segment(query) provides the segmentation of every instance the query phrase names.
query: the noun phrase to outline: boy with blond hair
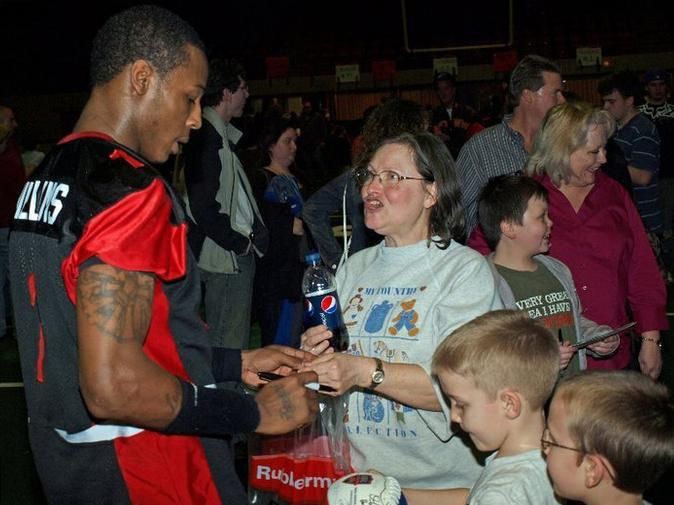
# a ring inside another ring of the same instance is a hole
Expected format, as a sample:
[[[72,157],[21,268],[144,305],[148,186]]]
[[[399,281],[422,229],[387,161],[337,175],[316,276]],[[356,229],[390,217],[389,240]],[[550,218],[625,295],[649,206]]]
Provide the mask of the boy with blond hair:
[[[432,369],[451,404],[451,421],[459,424],[470,437],[479,451],[496,451],[487,458],[485,468],[472,489],[423,490],[405,489],[404,493],[410,505],[438,504],[503,505],[512,504],[551,505],[560,503],[554,495],[541,453],[540,440],[545,426],[544,407],[554,388],[559,372],[559,348],[556,338],[539,323],[520,311],[510,310],[499,310],[486,313],[459,327],[440,344],[434,353]]]
[[[637,372],[629,371],[587,371],[568,378],[561,382],[552,399],[547,427],[540,442],[546,456],[548,472],[558,495],[592,505],[606,504],[617,505],[640,505],[644,503],[642,493],[651,487],[674,462],[674,404],[667,387]]]

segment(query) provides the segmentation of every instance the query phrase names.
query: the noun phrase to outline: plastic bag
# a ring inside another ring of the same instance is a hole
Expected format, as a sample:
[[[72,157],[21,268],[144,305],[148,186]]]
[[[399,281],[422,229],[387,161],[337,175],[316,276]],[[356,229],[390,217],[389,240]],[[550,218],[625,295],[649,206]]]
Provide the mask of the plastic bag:
[[[349,445],[344,425],[347,395],[335,398],[326,396],[320,400],[320,412],[312,424],[285,435],[271,436],[257,435],[251,438],[249,446],[249,503],[257,505],[266,505],[272,503],[283,503],[293,505],[321,505],[326,503],[327,490],[334,481],[354,471],[350,466]]]

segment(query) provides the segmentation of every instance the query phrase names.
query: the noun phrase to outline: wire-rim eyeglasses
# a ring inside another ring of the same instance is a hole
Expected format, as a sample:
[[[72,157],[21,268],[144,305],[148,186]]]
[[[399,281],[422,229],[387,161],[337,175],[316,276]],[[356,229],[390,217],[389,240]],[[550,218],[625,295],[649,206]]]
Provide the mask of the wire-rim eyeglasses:
[[[354,177],[356,181],[361,187],[371,183],[377,178],[382,186],[387,187],[397,187],[401,181],[410,180],[417,180],[431,182],[427,178],[421,177],[417,177],[405,176],[391,170],[386,170],[376,173],[368,169],[362,168],[364,169],[359,169],[354,172]]]

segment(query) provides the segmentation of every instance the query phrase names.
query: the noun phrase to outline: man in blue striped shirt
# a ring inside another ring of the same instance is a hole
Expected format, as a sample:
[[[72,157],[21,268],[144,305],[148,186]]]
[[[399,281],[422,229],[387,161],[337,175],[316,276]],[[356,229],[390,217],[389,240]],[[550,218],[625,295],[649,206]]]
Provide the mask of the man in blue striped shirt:
[[[619,124],[614,138],[623,151],[633,185],[634,199],[647,231],[653,233],[660,233],[662,229],[662,217],[659,199],[658,178],[660,155],[660,139],[656,125],[637,109],[643,100],[641,84],[637,75],[630,72],[620,72],[600,82],[599,91],[605,108]]]
[[[671,239],[674,217],[674,105],[667,100],[668,83],[670,78],[669,73],[661,69],[650,69],[643,74],[647,93],[646,102],[638,109],[651,120],[657,127],[661,142],[660,147],[660,162],[658,180],[663,220],[663,238]]]

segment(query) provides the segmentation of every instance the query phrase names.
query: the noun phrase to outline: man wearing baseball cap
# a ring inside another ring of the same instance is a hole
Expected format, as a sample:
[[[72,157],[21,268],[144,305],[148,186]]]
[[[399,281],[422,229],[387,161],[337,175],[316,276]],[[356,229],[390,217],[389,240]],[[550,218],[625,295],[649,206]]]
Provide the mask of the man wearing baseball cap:
[[[666,240],[672,237],[672,225],[674,217],[674,105],[667,101],[669,78],[669,73],[662,69],[653,68],[646,71],[643,78],[647,95],[645,103],[639,107],[640,111],[656,124],[661,141],[660,148],[660,168],[659,173],[660,195],[663,217],[663,235]]]

